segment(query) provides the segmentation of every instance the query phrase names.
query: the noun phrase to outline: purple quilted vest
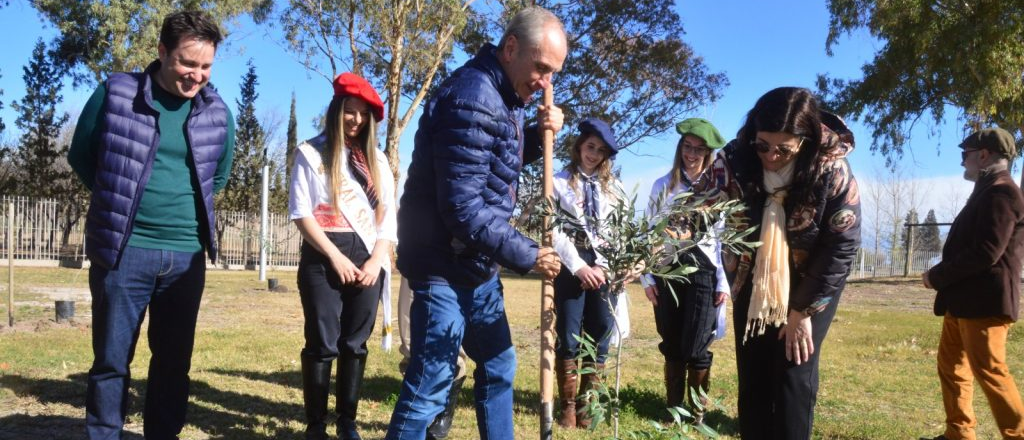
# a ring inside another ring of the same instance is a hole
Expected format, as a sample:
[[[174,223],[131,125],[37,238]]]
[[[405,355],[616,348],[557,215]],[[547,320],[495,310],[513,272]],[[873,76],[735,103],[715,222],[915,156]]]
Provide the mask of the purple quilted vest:
[[[159,142],[158,115],[152,104],[152,73],[159,68],[159,62],[154,62],[142,73],[114,73],[106,82],[107,93],[101,129],[101,144],[98,152],[96,177],[86,221],[86,254],[92,262],[106,268],[115,268],[128,240],[139,203],[150,174]],[[213,203],[213,179],[226,141],[228,117],[227,107],[211,85],[206,85],[193,100],[186,131],[203,201],[200,219],[205,219],[205,224],[200,224],[207,232],[206,246],[211,261],[215,261],[217,252]],[[181,184],[192,184],[192,178],[187,178]]]

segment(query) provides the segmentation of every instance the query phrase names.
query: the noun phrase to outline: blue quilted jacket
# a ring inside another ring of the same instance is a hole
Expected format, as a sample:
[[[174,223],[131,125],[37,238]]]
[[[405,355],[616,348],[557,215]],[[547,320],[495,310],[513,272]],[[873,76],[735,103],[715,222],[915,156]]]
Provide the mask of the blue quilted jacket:
[[[398,268],[405,277],[413,280],[462,286],[476,286],[494,277],[500,265],[520,273],[527,273],[535,263],[539,245],[514,229],[509,223],[515,204],[518,176],[523,165],[539,157],[539,135],[535,126],[523,130],[524,104],[497,60],[494,45],[486,44],[475,56],[443,82],[423,110],[398,215]]]
[[[151,74],[159,65],[153,62],[143,73],[116,73],[110,76],[106,84],[108,92],[102,125],[101,142],[96,164],[96,173],[86,223],[86,253],[92,262],[106,268],[115,267],[129,236],[137,208],[150,174],[159,140],[157,125],[158,112],[152,107],[152,86]],[[227,107],[212,86],[206,86],[193,100],[193,106],[187,122],[187,136],[203,201],[199,215],[200,219],[205,220],[206,244],[209,257],[215,262],[217,249],[215,237],[213,199],[213,179],[225,144],[229,114]]]

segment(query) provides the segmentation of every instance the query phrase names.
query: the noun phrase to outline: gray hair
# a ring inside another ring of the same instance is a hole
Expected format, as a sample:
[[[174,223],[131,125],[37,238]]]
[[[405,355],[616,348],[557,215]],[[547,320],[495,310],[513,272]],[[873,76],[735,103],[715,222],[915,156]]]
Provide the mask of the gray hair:
[[[498,46],[499,50],[503,49],[509,38],[514,36],[523,45],[529,47],[534,47],[539,46],[541,40],[546,26],[553,24],[565,35],[565,27],[556,15],[546,9],[536,6],[530,6],[520,11],[510,20],[500,41]]]

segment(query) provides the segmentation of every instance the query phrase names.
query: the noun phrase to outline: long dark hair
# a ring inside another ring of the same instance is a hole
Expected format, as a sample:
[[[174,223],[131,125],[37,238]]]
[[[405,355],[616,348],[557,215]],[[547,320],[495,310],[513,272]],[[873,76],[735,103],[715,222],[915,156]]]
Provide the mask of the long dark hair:
[[[822,138],[821,117],[817,100],[808,89],[795,87],[781,87],[772,90],[760,97],[752,109],[748,112],[746,121],[737,134],[740,149],[746,149],[755,156],[753,142],[757,141],[757,132],[783,132],[802,138],[802,143],[796,158],[793,181],[789,187],[789,201],[807,201],[813,192],[813,187],[822,173],[821,148]],[[764,185],[759,180],[757,185]]]

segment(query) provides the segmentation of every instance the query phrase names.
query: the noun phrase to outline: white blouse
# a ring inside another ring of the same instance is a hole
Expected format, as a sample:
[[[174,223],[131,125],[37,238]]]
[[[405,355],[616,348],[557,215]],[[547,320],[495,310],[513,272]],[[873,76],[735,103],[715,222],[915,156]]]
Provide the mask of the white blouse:
[[[712,263],[716,272],[717,285],[716,292],[731,292],[725,272],[721,254],[722,247],[721,242],[717,237],[718,233],[724,230],[724,219],[720,219],[703,239],[697,243],[698,247]],[[690,184],[684,181],[679,183],[675,188],[668,188],[672,177],[670,172],[655,181],[651,188],[650,201],[646,213],[649,218],[657,212],[665,212],[669,206],[655,206],[659,200],[667,203],[679,194],[690,190]],[[646,273],[643,285],[648,286],[654,284],[654,279],[652,275]],[[704,172],[710,172],[710,167]]]
[[[313,216],[321,227],[344,227],[353,229],[366,247],[367,251],[371,253],[378,239],[397,243],[397,222],[394,185],[390,168],[384,154],[376,154],[376,166],[380,179],[375,183],[379,203],[383,204],[384,214],[380,223],[376,223],[376,216],[363,189],[355,179],[347,163],[349,155],[345,154],[341,157],[342,190],[338,195],[338,215],[330,207],[330,195],[327,189],[327,178],[321,156],[326,147],[326,134],[320,134],[297,147],[291,172],[289,198],[289,218],[293,220]],[[382,281],[382,293],[381,297],[383,320],[382,348],[389,352],[391,348],[391,259],[389,255],[381,264],[385,272]]]
[[[582,181],[577,181],[578,190],[569,187],[569,172],[564,170],[554,176],[553,183],[553,196],[562,209],[573,214],[575,220],[583,225],[587,225],[587,221],[584,211],[584,196],[582,192]],[[579,255],[573,240],[559,228],[554,231],[553,238],[553,245],[564,265],[574,274],[580,269],[588,265]],[[621,183],[618,179],[613,178],[610,184],[610,192],[617,192],[618,196],[599,189],[596,199],[599,219],[604,220],[614,208],[613,203],[624,193]],[[607,262],[597,249],[604,241],[593,233],[592,228],[586,227],[585,230],[588,238],[597,255],[596,264],[603,267],[607,268]]]
[[[348,225],[358,233],[370,252],[378,239],[397,242],[397,221],[394,194],[394,183],[389,165],[383,153],[376,155],[376,163],[378,174],[383,177],[376,184],[379,201],[384,207],[384,216],[380,224],[375,224],[375,214],[364,191],[355,179],[347,163],[349,155],[342,155],[341,161],[342,175],[342,191],[339,195],[338,209],[343,219],[330,218],[330,195],[327,189],[327,177],[322,162],[321,153],[326,147],[326,136],[322,134],[297,146],[291,177],[289,199],[290,220],[314,216],[323,227]]]

